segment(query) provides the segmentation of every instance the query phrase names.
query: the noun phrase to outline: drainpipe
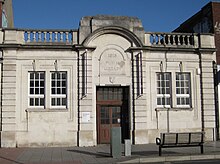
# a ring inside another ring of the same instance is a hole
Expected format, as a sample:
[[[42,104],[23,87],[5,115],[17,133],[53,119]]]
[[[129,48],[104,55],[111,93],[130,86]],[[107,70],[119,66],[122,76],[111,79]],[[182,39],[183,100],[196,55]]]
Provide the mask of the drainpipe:
[[[2,80],[3,75],[2,77],[3,73],[2,74],[3,69],[3,59],[1,59],[0,63],[1,61],[1,63],[0,67],[1,65],[0,70],[0,94],[1,92],[0,100],[1,98],[0,102],[1,100],[0,105],[1,105],[0,108],[0,147],[1,149],[1,145],[2,141],[1,139],[2,125],[2,93],[3,95],[2,90],[2,84],[3,78]],[[1,50],[2,55],[3,57],[3,50]]]
[[[134,55],[132,51],[131,50],[131,55],[132,69],[132,124],[133,122],[132,131],[132,143],[135,144],[135,95],[134,80]]]
[[[77,125],[78,123],[77,128],[77,146],[80,146],[79,139],[80,141],[80,133],[79,135],[80,131],[80,105],[79,107],[80,101],[80,75],[79,71],[80,71],[79,69],[80,65],[79,61],[80,63],[80,51],[78,50],[77,65],[77,97],[78,101],[77,108],[77,118],[78,116],[77,121]]]
[[[200,85],[201,99],[201,119],[202,131],[204,131],[204,100],[203,85],[203,81],[202,76],[203,78],[202,73],[203,73],[202,68],[202,61],[201,57],[202,59],[201,55],[202,55],[200,51],[198,52],[199,54],[199,60],[200,74]]]
[[[218,92],[219,76],[218,78],[219,74],[216,62],[214,60],[213,62],[213,71],[214,81],[214,85],[215,101],[215,116],[216,122],[215,120],[216,132],[216,140],[220,139],[219,138],[219,104],[218,97],[219,99]]]
[[[203,85],[203,78],[202,63],[202,55],[200,51],[201,45],[201,41],[200,34],[198,34],[198,50],[199,60],[200,76],[200,89],[201,95],[200,93],[201,97],[201,129],[203,133],[204,131],[205,126],[204,123],[204,100]]]

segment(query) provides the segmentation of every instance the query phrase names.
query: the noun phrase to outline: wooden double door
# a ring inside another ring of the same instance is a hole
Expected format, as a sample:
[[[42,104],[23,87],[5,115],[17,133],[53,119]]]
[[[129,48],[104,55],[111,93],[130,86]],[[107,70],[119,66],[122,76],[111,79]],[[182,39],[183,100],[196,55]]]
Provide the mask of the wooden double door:
[[[121,127],[122,141],[123,143],[124,139],[130,139],[129,132],[129,88],[127,87],[97,87],[97,132],[98,144],[106,144],[110,143],[110,138],[111,128],[114,127]]]

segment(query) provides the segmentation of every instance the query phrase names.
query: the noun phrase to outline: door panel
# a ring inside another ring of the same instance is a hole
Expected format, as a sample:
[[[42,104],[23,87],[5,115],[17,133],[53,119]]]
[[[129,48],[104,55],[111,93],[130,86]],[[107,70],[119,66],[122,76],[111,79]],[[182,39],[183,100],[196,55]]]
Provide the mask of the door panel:
[[[109,141],[110,136],[110,132],[109,129],[111,128],[110,121],[110,117],[109,108],[104,106],[101,106],[99,113],[100,111],[100,131],[99,129],[100,133],[100,142],[103,143],[108,143]]]
[[[107,106],[101,105],[100,108],[99,113],[100,111],[100,121],[99,138],[100,138],[99,142],[102,143],[110,143],[110,139],[111,129],[113,127],[120,127],[121,117],[121,107],[119,106]]]

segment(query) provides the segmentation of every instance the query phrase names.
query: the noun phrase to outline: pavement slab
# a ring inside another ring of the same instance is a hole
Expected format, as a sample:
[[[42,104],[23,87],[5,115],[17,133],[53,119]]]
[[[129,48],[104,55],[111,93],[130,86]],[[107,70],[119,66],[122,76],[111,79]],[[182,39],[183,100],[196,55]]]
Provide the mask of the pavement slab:
[[[216,159],[220,159],[220,141],[213,142],[208,142],[204,144],[204,154],[200,154],[200,147],[175,148],[162,149],[162,156],[158,156],[158,146],[155,144],[131,145],[131,156],[124,156],[124,145],[122,145],[122,152],[121,157],[117,159],[111,157],[110,149],[110,145],[102,145],[87,147],[52,147],[30,148],[0,148],[0,164],[71,164],[94,164],[129,163],[146,163],[169,162],[178,161],[195,160]]]

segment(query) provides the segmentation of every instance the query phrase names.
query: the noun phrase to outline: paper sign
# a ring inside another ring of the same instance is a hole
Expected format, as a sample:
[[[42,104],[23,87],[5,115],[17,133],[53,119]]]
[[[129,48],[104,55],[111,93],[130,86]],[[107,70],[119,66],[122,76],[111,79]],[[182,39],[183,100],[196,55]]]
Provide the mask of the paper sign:
[[[82,112],[82,122],[85,123],[89,122],[90,120],[90,112]]]

